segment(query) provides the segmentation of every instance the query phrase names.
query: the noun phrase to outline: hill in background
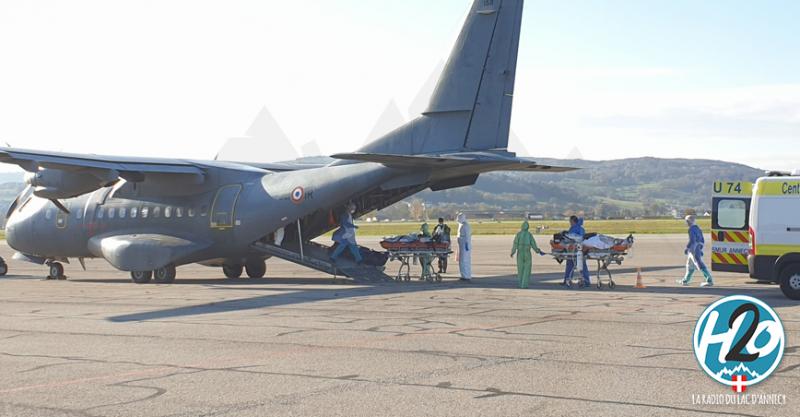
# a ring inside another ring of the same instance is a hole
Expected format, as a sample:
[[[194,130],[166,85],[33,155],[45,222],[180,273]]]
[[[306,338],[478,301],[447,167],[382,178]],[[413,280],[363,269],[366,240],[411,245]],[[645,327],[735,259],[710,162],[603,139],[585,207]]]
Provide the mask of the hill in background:
[[[414,197],[425,203],[430,217],[449,217],[457,210],[484,211],[524,211],[541,214],[551,218],[574,212],[581,212],[588,216],[607,218],[613,217],[664,216],[675,210],[680,214],[688,208],[702,213],[710,209],[712,188],[714,180],[756,181],[765,171],[743,165],[720,161],[702,160],[643,158],[605,161],[563,160],[539,158],[537,162],[542,164],[583,168],[574,172],[559,174],[504,172],[482,175],[475,186],[435,193],[427,191]],[[399,205],[386,210],[388,217],[396,218],[402,212],[408,213],[408,205]]]

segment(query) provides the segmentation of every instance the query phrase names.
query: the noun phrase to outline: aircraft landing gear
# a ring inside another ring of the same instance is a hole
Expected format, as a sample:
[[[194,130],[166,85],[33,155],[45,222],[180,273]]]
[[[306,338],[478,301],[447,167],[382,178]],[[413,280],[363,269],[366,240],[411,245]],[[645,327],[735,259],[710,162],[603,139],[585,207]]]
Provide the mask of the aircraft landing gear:
[[[244,268],[242,265],[223,265],[222,269],[225,276],[229,279],[238,279],[242,276]]]
[[[139,284],[144,284],[149,283],[152,279],[153,275],[153,271],[135,271],[130,273],[132,279],[134,283]]]
[[[260,279],[265,277],[266,271],[266,264],[264,260],[255,260],[247,263],[246,267],[246,271],[249,278],[254,279]]]
[[[153,272],[155,282],[161,284],[170,284],[175,282],[176,276],[176,269],[174,265],[170,265],[165,267],[157,269]]]
[[[8,267],[3,258],[0,258],[0,277],[5,276],[8,272]]]
[[[49,276],[46,278],[49,280],[66,280],[66,276],[64,274],[64,268],[62,264],[58,262],[48,262],[49,270]]]

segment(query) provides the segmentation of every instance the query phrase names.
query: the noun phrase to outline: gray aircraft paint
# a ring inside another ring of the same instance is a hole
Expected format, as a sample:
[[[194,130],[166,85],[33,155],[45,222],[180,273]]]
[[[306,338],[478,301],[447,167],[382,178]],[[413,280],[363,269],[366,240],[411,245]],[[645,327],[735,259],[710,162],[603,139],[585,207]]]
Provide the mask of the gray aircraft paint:
[[[476,0],[425,114],[386,135],[356,153],[333,156],[340,159],[327,165],[300,161],[284,163],[244,163],[82,155],[0,148],[0,162],[17,164],[29,172],[30,187],[12,204],[7,217],[7,241],[24,259],[39,261],[97,257],[105,259],[120,270],[147,271],[182,264],[233,265],[269,257],[258,246],[272,241],[275,231],[286,230],[286,248],[304,249],[300,242],[307,242],[335,228],[335,221],[350,201],[357,206],[356,216],[386,207],[427,188],[437,191],[474,184],[481,173],[502,170],[560,172],[569,168],[547,167],[507,152],[522,5],[522,0]],[[57,209],[62,204],[70,213]]]

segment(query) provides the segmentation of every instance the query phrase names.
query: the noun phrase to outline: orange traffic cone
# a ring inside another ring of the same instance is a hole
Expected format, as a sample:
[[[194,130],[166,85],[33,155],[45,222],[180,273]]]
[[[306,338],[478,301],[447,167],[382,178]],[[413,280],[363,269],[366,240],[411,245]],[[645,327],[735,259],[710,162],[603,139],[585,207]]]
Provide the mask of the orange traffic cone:
[[[644,289],[647,287],[643,284],[642,271],[641,267],[640,266],[637,270],[637,276],[636,281],[635,288],[640,289]]]

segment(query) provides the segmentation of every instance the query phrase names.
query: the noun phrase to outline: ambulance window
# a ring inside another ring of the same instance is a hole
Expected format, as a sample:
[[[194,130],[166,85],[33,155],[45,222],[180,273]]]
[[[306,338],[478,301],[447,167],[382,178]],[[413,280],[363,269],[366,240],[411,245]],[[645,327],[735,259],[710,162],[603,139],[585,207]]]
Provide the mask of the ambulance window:
[[[718,205],[717,216],[719,227],[725,229],[741,229],[746,226],[747,218],[747,207],[745,202],[741,200],[721,200]]]

